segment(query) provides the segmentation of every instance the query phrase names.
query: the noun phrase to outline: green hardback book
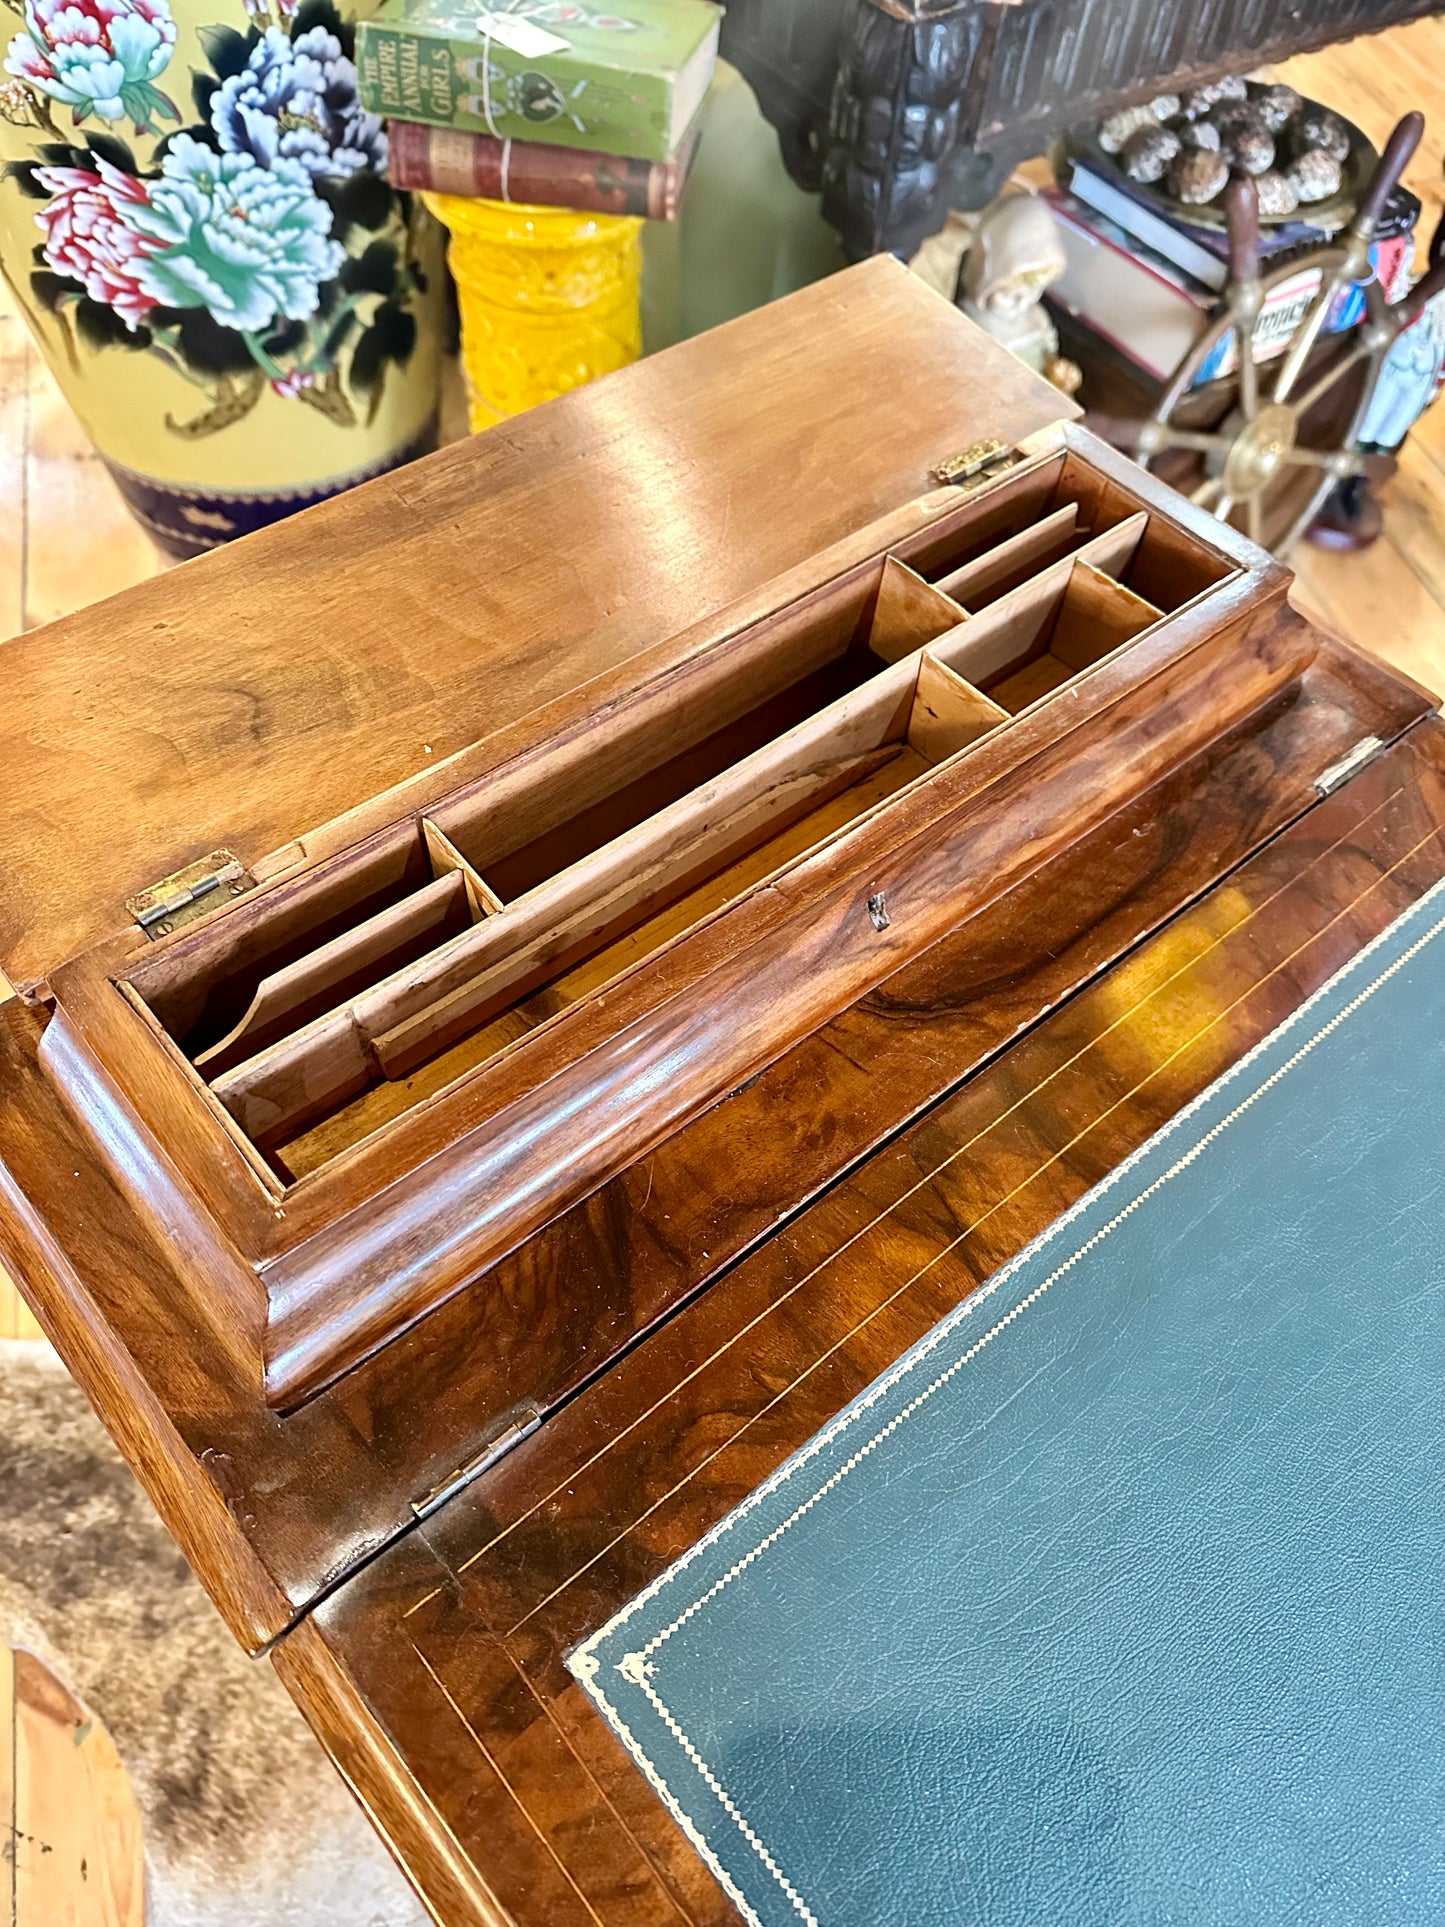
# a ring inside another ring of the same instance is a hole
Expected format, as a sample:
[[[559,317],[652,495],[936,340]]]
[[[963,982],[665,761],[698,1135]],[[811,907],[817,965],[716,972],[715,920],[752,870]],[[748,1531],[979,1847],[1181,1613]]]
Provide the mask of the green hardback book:
[[[615,0],[603,7],[580,0],[495,0],[491,6],[467,7],[458,0],[385,0],[375,15],[358,26],[357,54],[362,102],[379,115],[513,138],[665,161],[677,150],[702,102],[714,67],[721,10],[706,0]]]

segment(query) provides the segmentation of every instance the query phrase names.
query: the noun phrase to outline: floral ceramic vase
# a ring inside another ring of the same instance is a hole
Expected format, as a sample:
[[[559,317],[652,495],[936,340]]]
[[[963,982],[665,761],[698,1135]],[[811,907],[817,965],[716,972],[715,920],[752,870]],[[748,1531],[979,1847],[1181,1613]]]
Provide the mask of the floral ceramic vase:
[[[385,130],[357,99],[351,25],[325,0],[261,16],[232,0],[28,0],[7,44],[0,93],[0,262],[50,366],[135,514],[167,549],[188,555],[260,526],[426,451],[435,439],[440,353],[440,254],[434,226],[417,202],[385,181]]]

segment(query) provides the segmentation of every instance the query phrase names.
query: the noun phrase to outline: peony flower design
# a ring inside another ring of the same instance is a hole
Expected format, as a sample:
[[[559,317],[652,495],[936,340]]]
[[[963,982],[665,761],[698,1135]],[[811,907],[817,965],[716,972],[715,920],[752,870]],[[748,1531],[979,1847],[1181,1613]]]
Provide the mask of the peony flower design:
[[[272,25],[252,49],[244,69],[224,82],[212,100],[211,121],[222,148],[228,153],[249,154],[263,167],[272,167],[278,158],[298,161],[312,176],[349,176],[367,169],[384,174],[388,147],[380,118],[365,111],[359,99],[356,70],[335,35],[318,25],[292,40]]]
[[[25,0],[24,15],[27,30],[14,36],[5,56],[5,71],[40,94],[71,108],[77,125],[92,114],[112,124],[129,116],[137,133],[155,133],[157,116],[179,122],[179,109],[154,83],[174,54],[178,31],[165,0]]]
[[[180,309],[205,308],[223,326],[254,335],[280,316],[304,320],[317,309],[320,285],[338,274],[347,255],[330,236],[331,211],[315,194],[309,173],[299,162],[282,158],[263,169],[250,154],[219,154],[189,136],[179,134],[164,157],[160,176],[149,181],[147,199],[127,206],[124,218],[147,247],[140,278],[158,304]]]
[[[270,388],[284,399],[296,399],[309,389],[317,386],[322,378],[316,372],[294,369],[285,374],[270,380]]]
[[[192,92],[199,123],[176,131],[142,163],[116,130],[68,148],[51,118],[51,100],[69,101],[77,118],[144,120],[177,112],[154,87],[177,42],[167,0],[23,0],[27,30],[11,42],[0,87],[0,118],[45,128],[58,144],[7,171],[36,202],[41,241],[30,283],[37,300],[90,348],[126,348],[154,356],[209,397],[200,414],[166,424],[189,440],[227,430],[269,393],[348,428],[375,417],[390,370],[406,365],[418,341],[414,298],[428,286],[407,199],[385,185],[385,129],[360,103],[350,30],[330,0],[309,0],[303,22],[288,30],[289,7],[272,0],[271,24],[202,29],[200,39],[212,72],[196,74]]]
[[[72,167],[40,167],[35,176],[54,197],[36,219],[45,234],[44,257],[51,270],[80,282],[91,299],[110,305],[134,332],[156,301],[141,275],[152,246],[128,223],[127,213],[146,203],[146,185],[96,155],[96,172]]]

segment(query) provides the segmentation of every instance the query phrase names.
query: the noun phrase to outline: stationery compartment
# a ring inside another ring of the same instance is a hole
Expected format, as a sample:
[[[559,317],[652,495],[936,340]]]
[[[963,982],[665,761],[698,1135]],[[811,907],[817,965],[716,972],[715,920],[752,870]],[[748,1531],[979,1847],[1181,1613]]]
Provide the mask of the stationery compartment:
[[[763,622],[717,670],[704,667],[688,702],[642,701],[612,728],[594,730],[527,763],[518,779],[487,778],[426,819],[406,821],[341,858],[267,892],[172,945],[131,975],[132,986],[168,1036],[202,1073],[211,1078],[490,915],[542,878],[627,830],[884,670],[894,653],[914,650],[963,619],[960,607],[897,561],[884,557]],[[496,867],[484,876],[473,857]]]
[[[896,553],[923,577],[975,613],[1060,559],[1083,552],[1091,540],[1136,521],[1141,533],[1119,575],[1123,584],[1164,613],[1171,613],[1237,571],[1237,564],[1148,508],[1139,497],[1072,452],[1030,467],[985,492],[974,505],[897,546]]]
[[[361,849],[236,910],[133,974],[132,986],[187,1058],[206,1095],[289,1182],[308,1175],[661,949],[1157,622],[1165,610],[1141,588],[1157,574],[1162,525],[1126,491],[1068,455],[1028,466],[882,557],[800,599],[580,730],[515,758]],[[1228,562],[1174,531],[1196,560],[1185,590],[1232,574]]]
[[[929,765],[940,742],[962,740],[948,672],[931,667],[936,717],[925,694],[913,719],[920,647],[964,619],[960,607],[901,563],[885,556],[772,616],[699,665],[680,691],[664,683],[599,726],[519,760],[350,855],[248,902],[133,972],[128,986],[179,1049],[211,1096],[263,1147],[379,1080],[390,1084],[461,1038],[478,1062],[904,784]],[[974,712],[991,725],[999,714],[974,694]],[[548,987],[585,961],[586,973]],[[913,658],[901,678],[892,661]]]
[[[741,761],[508,903],[504,912],[224,1073],[213,1082],[216,1097],[286,1176],[301,1177],[616,976],[858,818],[1003,721],[1004,712],[930,654],[915,652]]]
[[[1104,659],[1160,619],[1161,611],[1091,561],[1077,556],[1016,589],[960,630],[939,648],[941,660],[979,686],[1004,712],[1015,715]]]

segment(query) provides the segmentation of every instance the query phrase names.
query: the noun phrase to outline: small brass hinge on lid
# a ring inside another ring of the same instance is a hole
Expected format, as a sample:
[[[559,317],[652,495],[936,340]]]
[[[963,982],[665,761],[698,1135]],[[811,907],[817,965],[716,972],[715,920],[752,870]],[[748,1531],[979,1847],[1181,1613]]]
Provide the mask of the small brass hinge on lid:
[[[157,940],[195,921],[254,887],[254,878],[231,852],[221,849],[162,879],[126,901],[126,910],[151,941]]]
[[[1344,755],[1317,776],[1313,786],[1319,796],[1324,797],[1330,795],[1374,759],[1385,746],[1381,738],[1375,735],[1368,735],[1360,740]]]
[[[542,1424],[544,1409],[536,1400],[526,1399],[502,1414],[486,1432],[477,1451],[425,1494],[411,1502],[411,1510],[418,1520],[428,1517],[534,1432]]]
[[[974,442],[935,467],[933,474],[940,483],[959,488],[968,488],[993,478],[1022,459],[1018,451],[1002,441],[995,438]]]

